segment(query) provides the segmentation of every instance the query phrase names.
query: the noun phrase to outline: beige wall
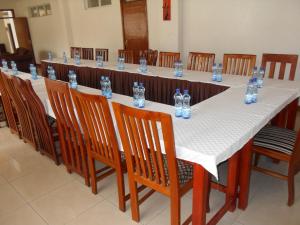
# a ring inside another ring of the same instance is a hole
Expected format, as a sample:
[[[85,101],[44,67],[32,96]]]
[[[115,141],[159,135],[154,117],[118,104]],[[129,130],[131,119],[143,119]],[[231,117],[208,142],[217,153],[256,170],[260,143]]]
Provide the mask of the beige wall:
[[[266,52],[271,53],[277,53],[300,54],[300,28],[299,24],[300,18],[300,0],[209,0],[185,0],[183,6],[183,30],[182,34],[183,42],[183,53],[186,58],[189,51],[203,51],[216,53],[217,61],[221,62],[224,53],[249,53],[258,55],[258,66],[260,63],[262,53]],[[300,81],[300,58],[299,60],[296,78]]]
[[[5,44],[6,50],[6,51],[11,52],[9,38],[8,40],[7,32],[4,22],[4,20],[0,20],[0,43],[1,43]]]
[[[300,31],[299,27],[300,15],[300,0],[294,0],[203,0],[172,0],[172,21],[162,21],[162,0],[147,0],[148,10],[149,40],[149,47],[163,51],[179,51],[183,54],[182,59],[186,60],[189,51],[197,51],[216,52],[217,61],[221,61],[224,53],[248,53],[257,54],[259,65],[262,52],[287,53],[300,54]],[[37,60],[46,56],[42,53],[52,50],[58,55],[62,55],[62,51],[69,51],[69,46],[100,47],[110,48],[110,60],[116,60],[117,50],[123,46],[120,6],[119,0],[111,0],[113,5],[85,10],[83,0],[48,0],[51,4],[54,15],[40,18],[29,18],[29,24],[33,41],[35,53]],[[14,7],[17,16],[28,16],[28,7],[34,5],[41,4],[41,0],[4,0],[0,2],[0,7]],[[297,71],[297,79],[300,79],[300,62]]]

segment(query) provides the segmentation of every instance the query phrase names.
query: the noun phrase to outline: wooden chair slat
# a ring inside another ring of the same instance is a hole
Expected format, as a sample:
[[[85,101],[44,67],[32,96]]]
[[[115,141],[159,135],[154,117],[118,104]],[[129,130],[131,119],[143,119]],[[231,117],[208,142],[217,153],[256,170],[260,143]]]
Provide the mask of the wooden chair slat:
[[[223,61],[223,73],[227,74],[236,75],[241,75],[248,76],[252,75],[252,70],[255,65],[256,61],[256,55],[238,54],[224,54]]]
[[[96,58],[98,56],[103,56],[103,60],[106,61],[108,61],[109,57],[109,49],[100,48],[96,48],[95,50],[95,54]]]
[[[159,55],[159,66],[161,67],[165,67],[174,68],[174,65],[175,61],[181,60],[180,59],[180,53],[176,52],[160,52]]]

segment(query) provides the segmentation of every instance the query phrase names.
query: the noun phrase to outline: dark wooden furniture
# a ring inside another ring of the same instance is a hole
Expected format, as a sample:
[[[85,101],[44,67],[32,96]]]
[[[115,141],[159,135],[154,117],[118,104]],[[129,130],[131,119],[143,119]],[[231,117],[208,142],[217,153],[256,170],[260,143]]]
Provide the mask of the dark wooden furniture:
[[[159,55],[159,66],[162,67],[167,67],[172,68],[174,67],[174,63],[179,60],[180,60],[180,53],[176,52],[160,52]]]
[[[255,66],[256,62],[256,55],[242,54],[224,54],[223,61],[223,73],[225,74],[238,75],[246,76],[250,76],[252,75],[252,71]]]
[[[97,195],[97,181],[101,180],[115,172],[117,176],[117,181],[119,201],[119,209],[124,212],[126,208],[125,201],[129,199],[129,195],[125,196],[124,179],[123,175],[126,170],[125,157],[120,152],[112,118],[107,100],[105,97],[97,95],[92,95],[81,93],[75,90],[71,90],[72,99],[73,99],[83,131],[85,144],[87,149],[89,170],[91,180],[92,192]],[[106,166],[97,171],[95,167],[95,161],[100,162]]]
[[[136,109],[132,108],[113,102],[113,107],[122,142],[122,144],[125,154],[128,173],[130,192],[132,219],[138,222],[140,220],[139,205],[155,191],[159,192],[164,195],[170,197],[171,217],[171,225],[180,224],[180,198],[192,188],[192,165],[180,160],[176,160],[173,129],[171,116],[167,114]],[[153,189],[143,197],[139,199],[137,189],[137,184],[142,184]],[[164,150],[160,142],[157,124],[161,124],[164,143]]]
[[[33,52],[30,50],[23,48],[19,48],[12,54],[5,54],[0,56],[1,59],[4,59],[9,62],[10,61],[15,61],[15,62],[17,65],[18,70],[24,72],[29,72],[29,65],[34,63],[35,62]]]
[[[278,79],[282,79],[281,80],[285,78],[285,72],[287,63],[288,64],[290,64],[290,71],[288,75],[288,79],[290,80],[294,80],[298,59],[298,55],[278,54],[269,54],[265,53],[262,57],[262,62],[261,67],[266,69],[269,63],[270,65],[269,74],[266,76],[269,78],[274,78],[276,66],[277,63],[280,64],[279,74],[278,75]]]
[[[55,128],[55,120],[48,117],[46,113],[45,108],[39,97],[36,94],[29,80],[23,80],[17,77],[13,77],[13,81],[17,90],[22,96],[27,106],[28,112],[29,110],[29,115],[33,124],[33,129],[34,127],[36,141],[38,149],[41,153],[46,155],[54,161],[58,165],[60,164],[59,160],[59,156],[58,149],[56,149],[55,142],[56,129]]]
[[[7,54],[7,50],[6,49],[5,44],[1,43],[0,44],[0,56],[4,54]]]
[[[75,54],[79,54],[81,59],[82,55],[82,51],[80,47],[70,47],[70,52],[71,58],[74,58]]]
[[[189,53],[187,69],[189,70],[193,70],[206,72],[210,72],[212,71],[212,67],[214,63],[215,59],[215,54],[213,53],[205,53],[195,52],[191,52]]]
[[[294,176],[299,172],[300,168],[300,131],[296,132],[292,130],[287,129],[274,126],[266,126],[254,137],[254,143],[253,152],[258,153],[255,158],[255,162],[253,168],[255,170],[271,176],[285,180],[288,182],[288,206],[292,206],[294,202],[295,190],[294,180]],[[277,172],[258,166],[259,155],[263,155],[276,160],[288,162],[288,174],[287,176]]]
[[[150,50],[141,50],[139,56],[140,54],[140,58],[143,57],[147,60],[147,64],[152,66],[156,66],[158,56],[158,52],[157,50],[153,50],[149,49]]]
[[[109,49],[96,48],[95,50],[95,54],[96,58],[98,56],[103,56],[103,60],[106,61],[108,61],[109,57]]]
[[[90,187],[90,179],[88,169],[87,157],[87,153],[85,144],[79,123],[76,116],[76,112],[70,95],[68,83],[58,81],[50,80],[45,77],[45,82],[49,99],[51,106],[56,118],[58,131],[62,157],[65,165],[69,173],[73,172],[77,173],[85,178],[85,184]]]
[[[134,52],[131,50],[120,50],[122,49],[118,50],[118,55],[119,57],[123,57],[125,59],[125,63],[132,63],[130,64],[134,63]]]
[[[3,106],[5,113],[7,122],[10,129],[11,133],[17,134],[20,138],[21,136],[20,130],[18,127],[18,120],[17,116],[14,112],[13,104],[8,92],[4,83],[3,76],[5,76],[0,70],[0,90]]]
[[[25,143],[29,143],[30,144],[35,148],[37,149],[37,145],[36,140],[34,136],[34,130],[31,118],[30,118],[26,103],[23,98],[18,91],[15,86],[13,80],[11,76],[3,74],[2,78],[3,78],[6,89],[7,90],[9,95],[12,99],[15,108],[17,113],[20,125],[21,132],[21,136]]]
[[[90,60],[94,60],[94,49],[92,48],[81,48],[81,58],[84,59]]]

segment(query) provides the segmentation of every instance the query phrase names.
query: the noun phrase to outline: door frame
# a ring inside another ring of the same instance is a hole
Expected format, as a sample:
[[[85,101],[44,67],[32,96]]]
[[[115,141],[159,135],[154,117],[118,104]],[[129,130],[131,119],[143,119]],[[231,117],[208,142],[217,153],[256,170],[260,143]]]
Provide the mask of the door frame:
[[[124,21],[123,11],[124,9],[123,4],[126,3],[126,0],[120,0],[121,15],[122,23],[123,44],[123,48],[126,49],[127,49],[126,47],[125,38]],[[146,20],[147,26],[147,49],[149,49],[149,34],[148,19],[148,15],[147,0],[135,0],[138,1],[144,1],[145,3]]]

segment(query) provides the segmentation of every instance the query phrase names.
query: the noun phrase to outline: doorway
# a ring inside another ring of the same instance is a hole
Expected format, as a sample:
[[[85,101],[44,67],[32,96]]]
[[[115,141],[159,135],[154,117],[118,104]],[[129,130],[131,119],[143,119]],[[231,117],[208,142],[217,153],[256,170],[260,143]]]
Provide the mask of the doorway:
[[[120,0],[121,6],[122,21],[123,29],[123,41],[124,49],[129,50],[134,50],[134,62],[137,63],[139,62],[139,50],[146,50],[149,48],[148,33],[148,23],[147,8],[147,4],[146,0]]]

